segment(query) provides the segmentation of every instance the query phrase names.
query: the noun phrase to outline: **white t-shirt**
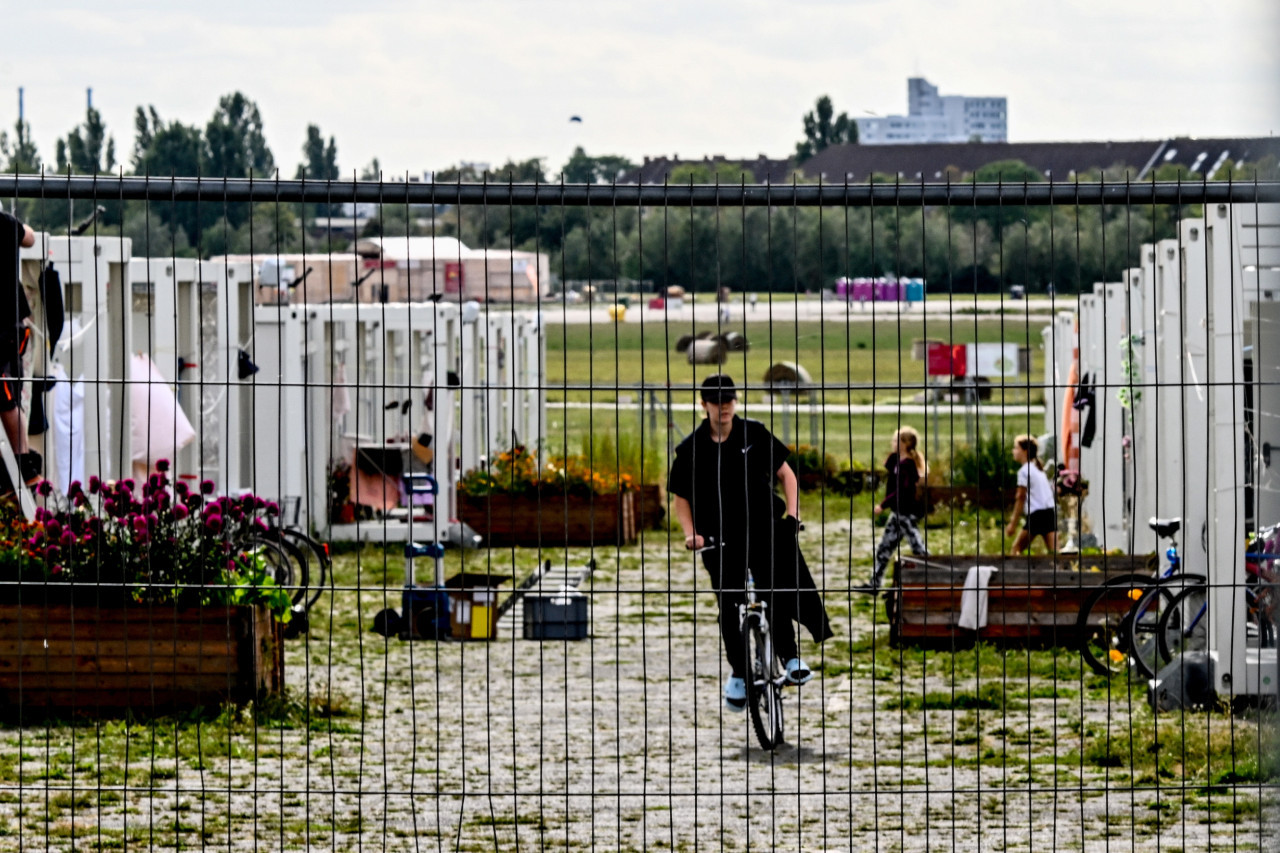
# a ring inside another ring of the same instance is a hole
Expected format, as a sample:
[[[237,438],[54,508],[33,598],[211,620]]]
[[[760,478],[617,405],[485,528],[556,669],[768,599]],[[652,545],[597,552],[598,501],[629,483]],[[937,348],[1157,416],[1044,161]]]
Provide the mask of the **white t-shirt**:
[[[1034,463],[1028,462],[1021,467],[1017,474],[1017,486],[1027,488],[1027,506],[1026,510],[1028,514],[1041,510],[1055,508],[1055,502],[1052,488],[1045,473],[1037,467]]]

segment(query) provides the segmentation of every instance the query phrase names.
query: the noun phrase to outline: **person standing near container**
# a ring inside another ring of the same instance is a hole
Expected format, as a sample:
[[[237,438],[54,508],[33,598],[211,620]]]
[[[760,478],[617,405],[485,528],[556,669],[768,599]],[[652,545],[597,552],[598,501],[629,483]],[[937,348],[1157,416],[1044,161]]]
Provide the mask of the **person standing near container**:
[[[813,674],[800,657],[793,619],[805,626],[817,643],[833,636],[825,610],[798,545],[798,481],[787,461],[790,451],[760,422],[736,416],[737,391],[731,376],[719,374],[707,377],[699,390],[706,419],[676,447],[668,487],[673,497],[673,509],[683,531],[686,550],[702,549],[711,538],[716,546],[701,554],[717,597],[721,635],[731,674],[724,687],[725,708],[738,713],[746,709],[745,652],[738,621],[738,605],[745,602],[746,573],[749,567],[758,595],[768,603],[775,648],[792,683],[804,684]],[[775,484],[781,484],[785,498],[776,495]]]
[[[0,208],[0,419],[19,469],[19,476],[29,485],[39,480],[43,470],[41,454],[29,448],[27,426],[22,407],[23,358],[30,342],[32,330],[29,318],[31,313],[20,278],[20,249],[35,246],[35,234],[27,224]],[[7,475],[0,475],[0,491],[12,491],[12,486],[7,483]]]
[[[1012,455],[1020,465],[1016,478],[1017,491],[1013,512],[1005,531],[1006,537],[1012,537],[1017,530],[1017,525],[1025,507],[1027,516],[1025,525],[1012,546],[1012,554],[1020,554],[1026,551],[1037,536],[1042,537],[1050,555],[1056,552],[1056,538],[1057,526],[1054,490],[1043,470],[1042,463],[1038,456],[1038,440],[1031,435],[1026,434],[1015,437]]]
[[[908,426],[903,426],[894,434],[891,451],[885,462],[887,476],[886,497],[875,509],[877,514],[888,509],[891,514],[880,543],[876,550],[873,574],[868,584],[856,590],[876,595],[882,588],[890,559],[901,541],[906,538],[913,552],[916,556],[928,556],[927,547],[918,527],[925,513],[923,505],[918,495],[918,485],[927,473],[927,465],[919,446],[918,432]]]

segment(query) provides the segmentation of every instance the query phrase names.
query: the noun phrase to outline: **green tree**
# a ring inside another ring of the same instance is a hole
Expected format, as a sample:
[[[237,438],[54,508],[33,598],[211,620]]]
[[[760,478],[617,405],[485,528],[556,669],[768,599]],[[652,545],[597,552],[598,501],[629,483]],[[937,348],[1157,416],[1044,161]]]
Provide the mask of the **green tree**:
[[[312,180],[337,180],[340,176],[337,164],[337,152],[335,138],[331,135],[326,143],[317,125],[309,124],[307,128],[307,137],[302,147],[305,162],[298,165],[297,173],[298,179],[305,178]]]
[[[618,155],[589,156],[582,147],[578,146],[560,171],[566,183],[580,183],[584,184],[611,183],[626,172],[634,168],[634,163],[625,157]]]
[[[275,170],[274,159],[263,134],[263,123],[258,106],[239,91],[220,98],[218,106],[205,129],[207,156],[207,175],[213,177],[243,178],[250,177],[271,177]]]
[[[94,107],[87,107],[85,122],[71,131],[66,138],[57,140],[56,149],[57,170],[61,173],[73,172],[84,175],[92,175],[112,172],[116,165],[114,139],[108,135],[100,114]]]
[[[20,120],[15,123],[14,134],[12,141],[7,133],[0,132],[0,156],[4,163],[4,170],[9,173],[22,173],[31,174],[41,172],[42,165],[37,148],[31,137],[30,123]]]
[[[796,161],[801,164],[828,147],[839,144],[856,144],[858,140],[857,124],[844,113],[834,116],[834,108],[830,96],[824,95],[817,99],[814,110],[807,113],[803,116],[804,139],[796,145]]]
[[[305,162],[298,164],[295,178],[319,181],[338,180],[340,176],[337,164],[337,152],[335,139],[331,135],[326,143],[317,125],[309,124],[307,128],[307,136],[302,147]],[[331,216],[337,213],[340,205],[317,204],[313,207],[312,216]]]

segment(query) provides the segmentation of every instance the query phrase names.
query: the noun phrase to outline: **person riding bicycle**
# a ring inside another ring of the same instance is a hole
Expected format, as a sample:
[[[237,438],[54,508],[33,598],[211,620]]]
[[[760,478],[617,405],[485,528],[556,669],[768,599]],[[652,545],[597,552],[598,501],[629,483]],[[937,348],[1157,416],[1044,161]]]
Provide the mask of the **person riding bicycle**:
[[[801,622],[819,644],[833,635],[824,607],[798,545],[798,482],[787,461],[790,451],[762,423],[736,416],[737,391],[731,376],[720,374],[707,377],[699,389],[706,420],[676,447],[668,485],[688,550],[702,549],[711,539],[716,547],[703,551],[703,562],[717,595],[722,642],[732,672],[724,688],[725,706],[736,713],[746,709],[745,650],[737,621],[738,605],[745,602],[746,573],[749,568],[759,595],[768,604],[774,644],[791,683],[802,684],[811,679],[813,673],[800,657],[793,620]],[[775,484],[782,483],[785,500],[775,493]]]

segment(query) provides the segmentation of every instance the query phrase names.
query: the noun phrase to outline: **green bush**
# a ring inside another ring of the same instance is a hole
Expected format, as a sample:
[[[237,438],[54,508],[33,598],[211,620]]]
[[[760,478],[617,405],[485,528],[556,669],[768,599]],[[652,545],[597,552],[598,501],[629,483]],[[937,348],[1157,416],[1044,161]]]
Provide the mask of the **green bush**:
[[[1018,466],[1012,455],[1012,441],[993,429],[984,436],[980,435],[975,446],[960,445],[955,448],[951,462],[953,485],[958,486],[990,488],[1009,488],[1015,486]]]

